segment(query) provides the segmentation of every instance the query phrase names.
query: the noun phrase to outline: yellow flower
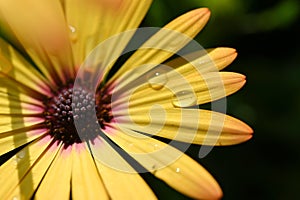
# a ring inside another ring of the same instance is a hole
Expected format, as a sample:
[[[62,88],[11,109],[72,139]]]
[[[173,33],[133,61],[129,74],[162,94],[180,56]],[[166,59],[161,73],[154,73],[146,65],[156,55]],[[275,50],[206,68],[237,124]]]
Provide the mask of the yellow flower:
[[[233,61],[237,55],[235,49],[225,48],[208,49],[208,54],[189,54],[183,59],[168,60],[174,53],[187,44],[190,40],[178,40],[179,32],[192,39],[203,28],[210,16],[209,10],[205,8],[193,10],[175,19],[153,35],[139,50],[135,51],[116,73],[111,74],[115,57],[120,55],[132,37],[134,32],[121,33],[138,27],[151,4],[151,0],[55,0],[47,1],[29,0],[25,1],[4,0],[0,2],[0,31],[3,36],[0,41],[0,155],[15,150],[15,154],[0,166],[1,199],[29,199],[33,197],[39,199],[75,199],[156,199],[155,195],[145,181],[135,172],[148,171],[178,191],[192,198],[209,199],[221,198],[222,192],[218,184],[210,174],[196,162],[174,147],[158,140],[160,138],[183,142],[182,144],[229,145],[240,143],[251,138],[252,129],[244,123],[225,114],[194,108],[193,106],[214,101],[236,92],[245,84],[245,76],[235,73],[213,71],[223,69]],[[105,40],[117,34],[121,34],[106,45]],[[172,51],[162,50],[173,44]],[[157,67],[161,62],[170,68]]]

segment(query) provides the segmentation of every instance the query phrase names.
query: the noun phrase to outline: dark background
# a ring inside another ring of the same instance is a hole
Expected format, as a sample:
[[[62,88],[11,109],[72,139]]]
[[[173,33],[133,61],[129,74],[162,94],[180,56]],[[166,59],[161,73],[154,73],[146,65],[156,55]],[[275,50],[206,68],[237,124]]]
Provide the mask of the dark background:
[[[239,54],[238,58],[225,70],[239,72],[247,76],[247,85],[237,93],[227,98],[229,114],[245,121],[254,129],[254,137],[248,142],[238,145],[226,147],[216,147],[205,159],[197,159],[199,147],[193,145],[187,153],[196,159],[212,173],[222,187],[225,200],[232,199],[300,199],[300,132],[298,128],[300,120],[300,86],[299,82],[300,76],[300,50],[299,46],[300,26],[300,4],[298,0],[267,0],[263,1],[255,0],[250,1],[234,0],[189,0],[185,1],[163,0],[155,0],[142,26],[152,26],[161,27],[176,17],[192,9],[202,7],[208,7],[212,13],[211,19],[206,27],[195,39],[206,48],[223,46],[236,48]],[[168,187],[164,184],[155,180],[150,180],[152,186],[160,199],[188,199]]]

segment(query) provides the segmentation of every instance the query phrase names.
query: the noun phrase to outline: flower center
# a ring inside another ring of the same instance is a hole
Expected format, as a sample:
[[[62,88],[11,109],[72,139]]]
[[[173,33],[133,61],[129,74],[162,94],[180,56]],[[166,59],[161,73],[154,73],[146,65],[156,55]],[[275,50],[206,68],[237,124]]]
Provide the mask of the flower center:
[[[49,134],[57,141],[62,141],[66,147],[75,143],[81,143],[82,141],[93,140],[101,133],[100,129],[105,129],[105,126],[112,120],[111,107],[111,95],[107,93],[104,89],[97,90],[95,95],[86,86],[73,88],[73,84],[69,84],[63,87],[57,92],[53,92],[53,96],[44,102],[45,106],[44,117],[49,130]],[[75,126],[74,120],[80,122],[80,126]],[[94,116],[96,110],[96,117]]]

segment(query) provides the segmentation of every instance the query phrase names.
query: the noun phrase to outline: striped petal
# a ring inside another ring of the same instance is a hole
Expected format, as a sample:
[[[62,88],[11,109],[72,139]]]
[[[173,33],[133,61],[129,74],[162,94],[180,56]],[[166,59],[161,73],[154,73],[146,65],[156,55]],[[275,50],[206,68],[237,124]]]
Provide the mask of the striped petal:
[[[190,71],[186,69],[194,70],[192,69],[196,68],[199,72],[204,73],[218,71],[219,71],[223,69],[233,62],[237,56],[237,53],[235,49],[231,48],[221,47],[216,48],[203,50],[202,50],[185,55],[181,57],[176,58],[164,64],[167,66],[169,66],[173,68],[178,68],[178,72],[181,73],[186,73]]]
[[[160,106],[151,110],[141,110],[138,112],[133,112],[128,116],[123,116],[115,117],[115,120],[121,128],[124,127],[135,131],[147,133],[147,134],[184,142],[206,145],[228,145],[237,144],[249,140],[252,136],[252,129],[246,124],[239,120],[224,114],[206,110],[192,109],[175,109],[163,110]],[[149,113],[149,115],[145,115],[145,113]]]
[[[53,160],[50,166],[42,180],[39,186],[35,195],[35,199],[39,199],[43,200],[48,199],[52,199],[69,200],[70,198],[70,187],[72,164],[72,147],[70,146],[66,149],[62,147],[58,152],[56,156]]]
[[[0,79],[1,83],[0,88],[0,93],[8,93],[8,94],[13,96],[18,97],[23,100],[21,97],[22,96],[29,96],[29,98],[34,99],[32,98],[42,101],[46,99],[46,96],[39,92],[28,87],[28,86],[21,83],[14,79],[12,79],[8,77],[3,77],[1,78]]]
[[[189,73],[179,73],[175,70],[171,70],[171,71],[158,77],[155,77],[158,83],[163,83],[162,87],[158,89],[153,88],[146,74],[129,84],[128,87],[121,88],[117,85],[113,94],[113,98],[112,107],[115,115],[120,115],[123,111],[128,113],[128,109],[133,112],[145,109],[148,110],[154,105],[158,105],[163,107],[166,109],[170,109],[176,107],[189,107],[214,101],[234,93],[242,87],[245,83],[245,76],[237,73],[227,72],[212,72],[201,74],[195,68]],[[161,81],[160,78],[164,78],[165,82]]]
[[[135,171],[106,141],[102,140],[94,145],[91,145],[92,151],[95,158],[96,163],[99,173],[108,192],[111,199],[119,199],[130,200],[134,199],[138,200],[143,199],[157,199],[149,187],[145,182]]]
[[[0,155],[1,155],[10,151],[16,148],[32,141],[40,137],[46,133],[47,133],[47,130],[43,129],[38,125],[35,125],[24,128],[14,129],[13,131],[1,132],[0,135]]]
[[[107,193],[104,185],[99,174],[94,160],[92,156],[89,151],[87,151],[86,147],[81,144],[76,144],[73,146],[73,150],[72,154],[73,156],[72,171],[72,199],[76,200],[87,199],[110,199]]]
[[[39,124],[45,121],[43,120],[45,119],[38,117],[34,117],[23,115],[15,115],[11,114],[13,115],[0,115],[1,116],[0,121],[0,133],[11,131],[13,131],[16,129],[28,127]]]
[[[0,13],[0,35],[3,37],[12,44],[16,47],[23,52],[25,52],[18,40],[15,36],[13,32],[2,15],[1,11]]]
[[[162,180],[175,189],[190,197],[200,199],[216,199],[222,197],[222,192],[218,184],[210,174],[195,161],[171,146],[149,137],[132,137],[132,133],[129,131],[125,134],[115,129],[106,131],[114,134],[107,134],[111,139],[127,152],[156,177]]]
[[[201,8],[189,12],[179,17],[171,22],[165,26],[147,41],[130,57],[122,67],[115,75],[112,79],[112,82],[127,71],[138,67],[147,64],[158,64],[162,63],[187,44],[194,37],[200,32],[207,22],[210,15],[210,11],[206,8]],[[143,70],[139,70],[138,73],[133,74],[129,79],[125,80],[126,81],[121,84],[125,84],[133,80],[147,71],[156,65],[150,65]]]
[[[84,1],[76,0],[64,0],[63,3],[67,20],[71,29],[70,33],[71,37],[74,56],[76,66],[79,67],[88,54],[100,43],[106,39],[114,35],[130,29],[137,28],[145,15],[151,3],[151,0],[110,0],[112,1],[104,0],[88,0]],[[109,54],[117,50],[120,54],[130,38],[125,38],[117,43],[110,45],[109,49],[104,50]]]
[[[32,59],[49,81],[54,85],[54,83],[59,84],[66,81],[64,77],[70,77],[74,76],[72,60],[71,48],[68,35],[68,28],[66,24],[61,6],[59,1],[48,1],[44,2],[36,0],[23,1],[21,2],[14,0],[9,1],[0,1],[0,12],[6,23]]]
[[[22,100],[13,96],[11,96],[6,93],[0,93],[0,115],[10,114],[13,115],[33,116],[36,115],[36,116],[43,112],[43,105],[39,102],[30,102]]]
[[[16,155],[2,165],[0,169],[1,177],[1,181],[5,182],[0,190],[2,199],[30,199],[35,191],[46,172],[58,151],[59,147],[58,146],[49,144],[51,141],[50,137],[45,137],[43,140],[37,141],[27,146]]]
[[[1,78],[5,77],[9,77],[11,79],[15,80],[20,83],[20,84],[25,85],[33,90],[37,91],[46,95],[50,93],[49,82],[27,61],[10,45],[7,42],[0,38],[0,79],[2,82]]]

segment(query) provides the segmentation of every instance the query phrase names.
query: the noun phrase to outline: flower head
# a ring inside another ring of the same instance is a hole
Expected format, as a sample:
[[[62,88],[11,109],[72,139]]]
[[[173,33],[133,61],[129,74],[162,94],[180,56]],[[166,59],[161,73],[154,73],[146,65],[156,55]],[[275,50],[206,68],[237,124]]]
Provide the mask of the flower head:
[[[193,10],[179,17],[168,24],[162,29],[144,29],[136,30],[151,4],[151,0],[89,0],[83,1],[77,0],[45,1],[31,0],[22,2],[12,0],[0,2],[0,19],[2,38],[0,38],[0,155],[16,149],[13,156],[0,166],[1,185],[0,196],[6,199],[54,198],[59,199],[90,199],[156,199],[155,194],[137,172],[149,172],[183,194],[193,198],[216,199],[222,197],[222,192],[217,182],[203,167],[182,152],[192,143],[204,145],[230,145],[243,142],[251,138],[252,129],[244,123],[234,118],[221,113],[196,108],[195,106],[222,98],[239,90],[245,83],[245,77],[240,74],[228,72],[218,72],[233,61],[237,55],[235,50],[229,48],[201,49],[193,53],[185,53],[180,58],[169,59],[182,48],[192,41],[209,19],[210,11],[205,8]],[[155,30],[149,40],[138,45],[139,49],[130,47],[135,38],[149,31]],[[117,58],[131,50],[135,51],[116,72]],[[171,141],[168,145],[158,139],[165,138]]]

